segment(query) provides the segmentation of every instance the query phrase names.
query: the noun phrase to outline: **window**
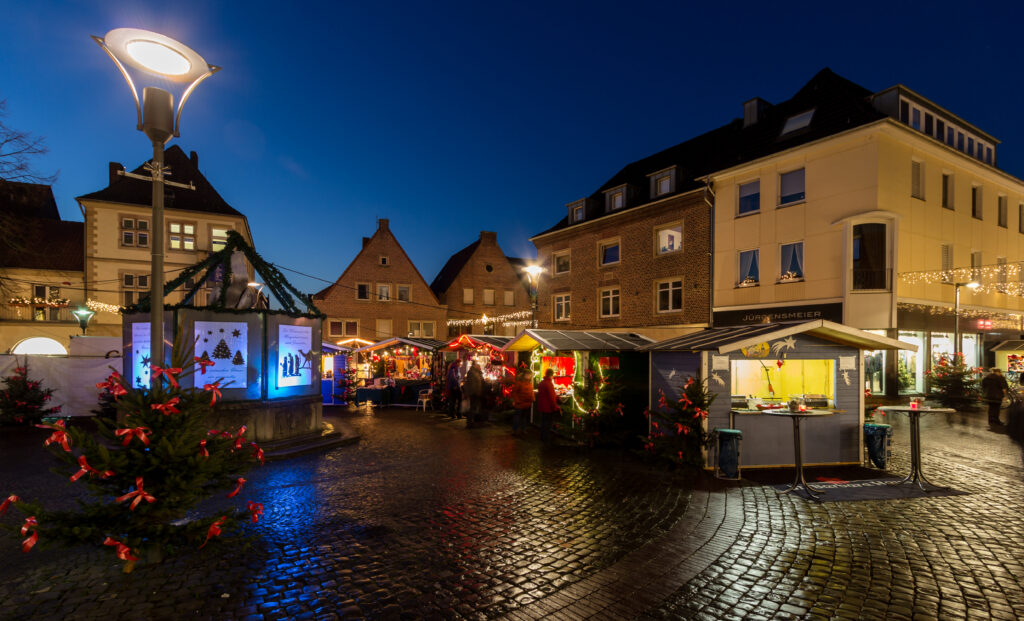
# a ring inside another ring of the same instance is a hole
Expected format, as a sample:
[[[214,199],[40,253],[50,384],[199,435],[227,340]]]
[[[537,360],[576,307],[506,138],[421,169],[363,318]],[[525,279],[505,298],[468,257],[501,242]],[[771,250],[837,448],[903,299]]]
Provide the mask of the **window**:
[[[474,288],[463,288],[463,304],[468,305],[474,304]]]
[[[606,195],[606,207],[608,211],[611,211],[619,209],[624,206],[625,196],[625,189],[618,189],[608,192]]]
[[[570,294],[561,294],[555,296],[553,305],[554,309],[554,321],[568,321],[570,318]]]
[[[923,162],[917,161],[912,161],[911,180],[911,196],[922,200],[925,198],[924,193],[924,166]]]
[[[55,321],[60,319],[60,314],[61,308],[57,307],[31,307],[33,320],[38,321]],[[53,300],[60,299],[60,287],[45,285],[32,285],[32,297],[47,300]]]
[[[619,316],[620,292],[620,288],[615,288],[605,289],[600,291],[600,306],[599,311],[601,317],[615,317]]]
[[[945,134],[945,122],[941,119],[936,118],[936,129],[935,136],[939,141],[943,141]]]
[[[781,135],[785,135],[792,132],[808,127],[816,110],[812,109],[811,110],[789,117],[786,122],[782,130]]]
[[[941,247],[941,269],[943,272],[950,273],[953,268],[953,246],[950,244],[943,244]],[[952,283],[951,276],[944,276],[943,281],[945,283]]]
[[[750,182],[739,185],[739,203],[738,214],[742,215],[759,211],[760,207],[760,180]]]
[[[918,108],[913,108],[911,115],[911,125],[914,129],[919,130],[921,129],[921,112]]]
[[[347,337],[358,336],[358,320],[350,319],[341,319],[339,320],[333,320],[329,321],[329,336],[334,337]]]
[[[124,306],[129,306],[137,303],[140,299],[148,294],[150,285],[148,274],[128,273],[122,273],[122,298]]]
[[[584,221],[585,216],[585,209],[583,205],[578,205],[573,207],[572,212],[572,222],[576,223]]]
[[[504,290],[504,306],[515,306],[515,290]]]
[[[169,222],[168,226],[169,234],[169,248],[173,250],[183,250],[188,251],[195,250],[195,225],[181,222]]]
[[[359,331],[358,328],[358,320],[345,320],[344,323],[345,333],[344,331],[344,336],[358,336]]]
[[[491,306],[495,305],[495,289],[483,289],[483,304]]]
[[[398,301],[406,302],[410,301],[410,285],[397,285],[397,297]]]
[[[669,193],[671,190],[671,176],[664,176],[656,179],[656,195],[661,195]]]
[[[148,241],[149,237],[148,228],[148,220],[139,219],[128,217],[121,217],[120,240],[121,247],[148,247]]]
[[[954,209],[953,195],[953,175],[945,173],[942,176],[942,207],[949,209]]]
[[[1006,287],[1008,276],[1007,257],[997,257],[996,261],[998,268],[997,274],[998,290],[1002,293],[1007,293],[1007,287]]]
[[[886,224],[881,223],[856,224],[853,228],[852,252],[853,274],[853,290],[888,290],[888,284]]]
[[[392,331],[392,319],[375,319],[375,330],[376,332],[375,337],[379,340],[393,336]]]
[[[983,219],[982,210],[982,190],[981,186],[972,186],[972,217],[979,219]]]
[[[1001,194],[998,198],[998,226],[1004,228],[1008,228],[1008,213],[1007,196]]]
[[[378,283],[376,287],[377,293],[377,297],[378,301],[390,301],[391,297],[391,285],[388,283]]]
[[[367,283],[358,283],[356,286],[356,299],[361,300],[370,300],[370,285]]]
[[[782,244],[780,247],[780,281],[785,282],[798,281],[804,278],[803,242],[794,242],[796,243]]]
[[[931,135],[933,134],[933,122],[934,118],[931,113],[925,113],[924,133]]]
[[[410,337],[433,338],[434,334],[434,322],[424,321],[409,321],[408,326],[408,332]]]
[[[755,250],[739,251],[739,277],[738,281],[740,286],[751,286],[759,284],[759,250]]]
[[[381,255],[380,257],[379,255],[379,264],[382,266],[386,266],[390,265],[390,263],[389,256],[385,255]]]
[[[656,246],[658,255],[673,253],[682,249],[682,223],[658,229],[656,233]]]
[[[618,240],[602,242],[599,245],[599,261],[601,266],[615,264],[619,263],[620,257]]]
[[[981,271],[980,269],[983,264],[982,259],[982,251],[975,251],[971,253],[971,272],[973,281],[980,282],[981,276]]]
[[[674,181],[675,169],[671,168],[667,170],[660,171],[649,176],[651,180],[651,196],[656,197],[671,193],[674,189]]]
[[[682,311],[682,279],[656,282],[656,302],[657,312],[661,313]]]
[[[1019,233],[1024,234],[1024,203],[1018,204],[1018,227]]]
[[[570,251],[564,251],[553,255],[554,269],[554,274],[562,274],[570,272]]]
[[[805,200],[805,169],[799,169],[791,172],[780,174],[780,206]]]
[[[224,248],[227,240],[227,233],[229,229],[220,227],[211,227],[211,251],[214,252],[218,251]]]

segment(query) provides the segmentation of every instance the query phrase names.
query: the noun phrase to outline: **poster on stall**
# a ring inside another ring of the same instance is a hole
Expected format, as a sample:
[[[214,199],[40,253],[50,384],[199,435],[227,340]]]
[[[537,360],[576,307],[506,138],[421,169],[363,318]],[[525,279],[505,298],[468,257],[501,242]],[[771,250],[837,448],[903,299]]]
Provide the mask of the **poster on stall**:
[[[150,359],[151,345],[150,341],[151,325],[147,322],[137,322],[131,324],[132,344],[132,375],[131,382],[134,387],[148,387],[150,383]]]
[[[277,370],[278,387],[285,387],[307,385],[312,384],[312,367],[314,355],[312,348],[312,328],[308,326],[279,325],[279,334],[278,366]]]
[[[217,322],[195,321],[195,355],[205,361],[213,362],[212,366],[206,366],[206,382],[221,381],[221,387],[227,385],[231,388],[245,388],[247,385],[248,349],[246,322]],[[197,364],[197,385],[200,380],[198,376],[201,372]]]

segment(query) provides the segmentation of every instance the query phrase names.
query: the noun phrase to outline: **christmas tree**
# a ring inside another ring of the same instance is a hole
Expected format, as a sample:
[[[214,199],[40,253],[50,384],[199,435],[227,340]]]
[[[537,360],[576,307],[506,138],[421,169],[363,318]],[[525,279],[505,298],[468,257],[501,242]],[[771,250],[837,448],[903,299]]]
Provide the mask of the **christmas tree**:
[[[204,351],[200,357],[201,360],[206,361],[210,361],[210,357],[207,351]]]
[[[244,365],[244,359],[239,349],[232,360],[232,365]]]
[[[704,428],[704,422],[708,415],[708,411],[716,396],[708,390],[707,381],[697,381],[690,377],[687,381],[678,400],[667,398],[663,392],[660,393],[657,412],[647,414],[651,418],[649,435],[643,438],[645,451],[676,464],[699,467],[703,464],[702,450],[708,443],[708,435]]]
[[[561,401],[561,431],[579,442],[591,445],[620,445],[631,438],[637,431],[627,432],[630,426],[622,403],[620,402],[622,387],[617,377],[618,371],[601,368],[599,357],[591,356],[585,369],[578,361],[573,383],[573,393],[571,397]]]
[[[44,417],[58,415],[61,409],[59,406],[46,408],[46,404],[51,400],[54,390],[41,388],[41,380],[30,380],[28,376],[28,362],[26,357],[24,362],[19,366],[15,368],[13,375],[3,380],[5,388],[0,391],[0,425],[11,424],[36,424]]]
[[[215,359],[228,359],[231,357],[230,350],[227,345],[224,339],[222,338],[217,345],[214,350],[212,356]]]
[[[190,513],[197,503],[222,490],[233,489],[228,498],[238,495],[246,479],[241,477],[255,461],[263,462],[262,450],[244,440],[245,426],[237,430],[209,431],[206,421],[220,393],[219,381],[207,384],[197,375],[194,383],[202,389],[183,389],[178,381],[191,373],[191,351],[184,352],[179,339],[172,352],[173,368],[150,367],[159,384],[154,388],[135,388],[116,372],[99,385],[115,397],[119,423],[97,418],[95,434],[80,428],[65,428],[64,421],[42,426],[53,430],[45,445],[65,464],[72,483],[88,486],[94,499],[80,504],[79,510],[51,511],[36,503],[24,502],[12,493],[0,510],[12,504],[27,516],[21,535],[32,533],[22,544],[26,552],[35,545],[88,543],[115,547],[118,558],[128,561],[127,572],[142,551],[152,560],[186,547],[201,547],[239,520],[235,509],[200,518]],[[262,504],[250,502],[248,508],[254,523],[262,513]],[[18,526],[0,525],[18,532]]]

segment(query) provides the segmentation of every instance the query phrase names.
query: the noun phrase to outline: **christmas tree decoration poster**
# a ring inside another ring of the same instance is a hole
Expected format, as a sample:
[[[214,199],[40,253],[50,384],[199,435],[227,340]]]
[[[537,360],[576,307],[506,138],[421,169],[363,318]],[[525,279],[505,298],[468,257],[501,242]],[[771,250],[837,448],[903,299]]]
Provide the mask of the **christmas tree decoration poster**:
[[[285,387],[307,385],[312,384],[312,367],[314,355],[312,348],[312,328],[308,326],[279,325],[279,349],[277,374],[278,382],[278,387]]]
[[[132,344],[132,377],[130,381],[134,387],[148,387],[150,383],[150,358],[151,345],[150,341],[151,325],[147,322],[137,322],[131,324]]]
[[[222,386],[227,385],[231,388],[245,388],[247,384],[247,357],[248,353],[247,326],[246,322],[217,322],[195,321],[195,356],[214,363],[206,368],[205,384],[220,380]],[[197,386],[200,381],[200,370],[197,364],[196,373]]]

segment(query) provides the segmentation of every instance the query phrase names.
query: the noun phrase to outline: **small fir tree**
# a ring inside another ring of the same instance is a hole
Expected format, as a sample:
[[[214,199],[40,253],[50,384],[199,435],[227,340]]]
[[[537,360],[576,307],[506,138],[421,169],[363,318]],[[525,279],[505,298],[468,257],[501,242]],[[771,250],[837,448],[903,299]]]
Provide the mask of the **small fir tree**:
[[[657,411],[647,413],[651,418],[649,435],[644,438],[644,450],[655,457],[682,466],[699,467],[703,465],[702,450],[708,445],[709,435],[705,429],[705,421],[708,415],[708,411],[716,396],[708,389],[707,380],[698,381],[691,377],[687,381],[678,400],[669,398],[661,391]]]
[[[125,570],[130,571],[141,550],[155,559],[186,547],[200,547],[239,521],[238,509],[205,518],[189,514],[198,502],[220,491],[234,489],[227,496],[233,499],[242,489],[245,471],[256,461],[263,461],[262,449],[244,439],[245,428],[211,432],[206,421],[223,387],[217,382],[204,384],[200,375],[194,378],[199,389],[184,389],[178,384],[181,378],[190,375],[198,359],[183,353],[179,341],[172,352],[173,368],[150,367],[159,384],[154,388],[135,388],[115,371],[106,382],[98,384],[116,398],[117,417],[122,423],[97,418],[95,434],[80,428],[66,429],[63,421],[43,426],[53,430],[44,445],[66,465],[64,476],[70,475],[71,482],[87,485],[93,495],[92,502],[82,502],[78,511],[49,511],[39,504],[23,501],[12,494],[0,509],[0,514],[12,504],[27,516],[24,527],[0,525],[10,530],[31,533],[22,546],[27,553],[35,543],[73,545],[85,543],[115,547],[117,557],[129,562]],[[253,523],[262,512],[262,504],[249,502],[248,507]]]
[[[59,415],[61,406],[46,407],[52,398],[54,389],[41,387],[41,380],[30,380],[27,357],[24,362],[14,370],[14,374],[3,380],[4,387],[0,392],[0,425],[22,424],[26,425],[39,423],[42,418]]]
[[[244,359],[239,349],[232,360],[232,365],[244,365]]]
[[[936,359],[932,370],[926,373],[930,376],[931,394],[942,406],[959,410],[970,410],[976,405],[980,392],[980,376],[983,369],[970,367],[966,363],[963,353],[958,353],[954,355],[941,355]]]
[[[227,345],[225,340],[222,338],[217,345],[214,350],[212,356],[215,359],[228,359],[231,357],[230,350]]]

